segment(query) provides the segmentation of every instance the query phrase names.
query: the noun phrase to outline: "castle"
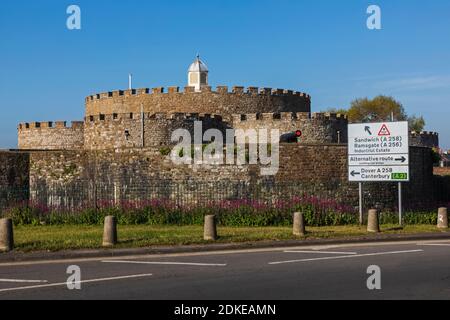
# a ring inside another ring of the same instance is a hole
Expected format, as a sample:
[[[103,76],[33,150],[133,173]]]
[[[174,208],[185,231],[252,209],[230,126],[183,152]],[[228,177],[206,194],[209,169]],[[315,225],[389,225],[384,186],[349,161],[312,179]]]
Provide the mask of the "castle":
[[[154,147],[171,144],[171,133],[178,128],[192,130],[194,121],[202,121],[205,130],[215,128],[222,130],[226,128],[241,129],[279,129],[281,134],[301,130],[303,134],[300,143],[312,144],[347,143],[347,120],[345,115],[325,113],[311,113],[311,97],[305,93],[289,90],[251,87],[247,88],[235,86],[230,90],[225,86],[218,86],[215,92],[208,84],[208,69],[205,63],[198,57],[188,69],[188,85],[182,93],[179,87],[169,87],[166,94],[164,87],[122,90],[90,95],[85,99],[85,121],[73,121],[69,127],[64,121],[21,123],[18,127],[18,147],[22,150],[73,150],[84,149],[89,150]],[[411,134],[413,145],[438,146],[438,137],[436,133],[423,132]]]
[[[85,121],[73,121],[69,127],[64,121],[20,123],[18,127],[18,151],[0,152],[0,173],[8,179],[0,180],[0,186],[20,186],[29,189],[29,197],[50,204],[70,204],[113,197],[117,200],[156,197],[180,199],[195,193],[206,198],[235,199],[267,195],[273,199],[275,193],[283,195],[298,194],[302,191],[352,201],[358,198],[357,186],[348,182],[347,129],[348,121],[345,115],[311,112],[311,97],[305,93],[290,90],[235,86],[231,88],[219,86],[214,90],[208,85],[209,69],[198,56],[188,69],[188,85],[182,90],[178,87],[143,89],[128,89],[90,95],[85,100]],[[172,131],[182,128],[193,131],[195,121],[201,121],[204,129],[279,129],[281,135],[301,130],[302,136],[298,143],[282,143],[280,147],[280,169],[275,177],[261,177],[252,165],[226,165],[213,168],[207,167],[174,166],[163,150],[175,145],[171,140]],[[405,199],[427,200],[438,195],[433,191],[436,180],[434,176],[431,149],[439,144],[436,132],[411,133],[411,182],[404,187]],[[380,189],[378,184],[368,184],[367,194],[374,203],[384,202],[395,204],[395,192],[389,192],[396,184],[387,185]],[[191,186],[196,183],[203,184],[202,190]],[[217,184],[227,185],[226,189],[217,190]],[[285,185],[291,186],[289,193]],[[208,193],[204,189],[217,191]]]

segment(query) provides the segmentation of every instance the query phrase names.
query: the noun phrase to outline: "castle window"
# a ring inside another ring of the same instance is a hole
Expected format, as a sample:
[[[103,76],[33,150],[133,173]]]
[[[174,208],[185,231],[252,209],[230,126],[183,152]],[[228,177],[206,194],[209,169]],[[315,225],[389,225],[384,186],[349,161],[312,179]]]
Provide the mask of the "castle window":
[[[116,120],[118,119],[118,114],[117,113],[113,113],[113,119]]]
[[[133,113],[130,113],[129,116],[130,119],[133,119]]]
[[[207,74],[205,73],[201,73],[200,77],[200,81],[202,85],[206,85],[207,83]]]
[[[281,114],[279,113],[275,113],[273,117],[274,120],[281,120]]]
[[[99,118],[100,116],[100,121],[104,121],[105,119],[105,115],[101,114],[100,114]]]
[[[90,116],[90,118],[89,116],[90,122],[94,122],[94,116]]]

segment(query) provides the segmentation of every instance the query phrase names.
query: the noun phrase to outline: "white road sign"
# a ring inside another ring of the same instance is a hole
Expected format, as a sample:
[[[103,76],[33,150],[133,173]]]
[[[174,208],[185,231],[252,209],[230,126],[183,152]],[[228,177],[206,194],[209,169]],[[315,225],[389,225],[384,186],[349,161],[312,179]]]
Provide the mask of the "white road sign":
[[[354,182],[387,181],[408,182],[410,178],[409,169],[409,131],[407,122],[388,122],[384,123],[376,123],[354,124],[349,125],[348,140],[349,138],[349,181]]]

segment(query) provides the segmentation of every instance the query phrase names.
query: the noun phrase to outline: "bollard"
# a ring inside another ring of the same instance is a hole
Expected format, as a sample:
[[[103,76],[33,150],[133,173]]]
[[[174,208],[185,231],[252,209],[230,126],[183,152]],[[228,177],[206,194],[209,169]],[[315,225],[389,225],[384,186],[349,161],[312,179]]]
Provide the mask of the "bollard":
[[[306,234],[305,225],[305,221],[303,213],[297,212],[295,213],[294,214],[294,219],[293,234],[296,236],[303,236]]]
[[[374,209],[370,209],[372,210],[369,210],[368,221],[368,226],[367,231],[373,233],[380,233],[379,220],[378,210]]]
[[[0,251],[1,251],[5,252],[12,251],[14,247],[13,232],[13,224],[11,219],[1,219],[0,222]]]
[[[113,216],[109,216],[105,217],[104,229],[103,240],[103,246],[105,247],[109,247],[113,246],[117,244],[117,221],[115,217]]]
[[[449,228],[448,217],[448,209],[445,207],[441,207],[443,208],[439,208],[438,215],[438,228],[443,229],[447,229]]]
[[[216,216],[214,215],[207,215],[209,216],[205,216],[204,225],[204,240],[209,241],[217,241],[217,237]]]

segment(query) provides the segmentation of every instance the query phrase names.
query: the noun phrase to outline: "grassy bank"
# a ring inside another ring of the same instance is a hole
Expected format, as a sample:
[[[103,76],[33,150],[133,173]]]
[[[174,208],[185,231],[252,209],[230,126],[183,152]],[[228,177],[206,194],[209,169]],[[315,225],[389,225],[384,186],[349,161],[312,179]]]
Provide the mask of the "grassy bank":
[[[103,230],[102,226],[64,225],[66,226],[18,226],[14,229],[15,243],[16,250],[25,252],[45,250],[54,251],[76,249],[90,249],[101,248],[102,234]],[[118,248],[136,248],[160,245],[177,245],[200,244],[207,243],[202,239],[203,231],[202,226],[158,226],[139,225],[135,226],[118,226],[119,240]],[[293,236],[291,227],[219,227],[218,231],[220,236],[218,243],[229,243],[270,240],[277,241],[299,239]],[[307,239],[335,238],[344,238],[367,235],[365,227],[353,226],[332,226],[330,227],[309,227]],[[406,234],[439,232],[434,225],[420,225],[406,226],[403,230],[398,230],[396,225],[382,225],[383,233],[397,233]]]

